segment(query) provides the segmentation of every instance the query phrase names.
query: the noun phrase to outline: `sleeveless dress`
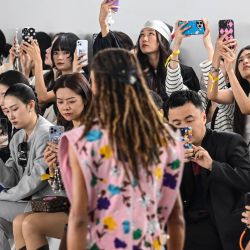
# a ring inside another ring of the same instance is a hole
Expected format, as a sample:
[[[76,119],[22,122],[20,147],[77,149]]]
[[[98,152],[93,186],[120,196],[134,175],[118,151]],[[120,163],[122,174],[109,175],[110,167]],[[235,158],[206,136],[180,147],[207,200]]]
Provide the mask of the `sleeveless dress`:
[[[88,206],[89,224],[88,245],[87,249],[92,250],[111,250],[115,249],[138,250],[160,250],[164,249],[166,234],[164,231],[167,221],[177,197],[183,170],[183,146],[178,142],[174,145],[169,144],[169,148],[161,148],[160,163],[150,167],[150,175],[142,167],[139,172],[140,178],[139,184],[132,176],[128,177],[124,170],[123,164],[117,160],[116,154],[112,150],[110,146],[107,131],[100,129],[99,125],[94,125],[84,138],[80,139],[83,133],[83,127],[76,128],[64,134],[60,141],[59,152],[59,160],[65,187],[69,200],[72,200],[72,176],[71,169],[69,165],[68,148],[71,144],[79,162],[86,185],[89,203]]]

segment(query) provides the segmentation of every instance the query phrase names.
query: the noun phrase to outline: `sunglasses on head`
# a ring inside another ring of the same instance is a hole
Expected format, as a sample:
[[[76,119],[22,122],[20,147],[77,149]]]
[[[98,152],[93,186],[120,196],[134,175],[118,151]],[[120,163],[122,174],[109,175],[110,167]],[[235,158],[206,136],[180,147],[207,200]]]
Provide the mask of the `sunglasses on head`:
[[[22,166],[23,168],[26,167],[28,159],[27,155],[28,149],[28,147],[27,142],[23,142],[19,144],[18,147],[18,164]]]

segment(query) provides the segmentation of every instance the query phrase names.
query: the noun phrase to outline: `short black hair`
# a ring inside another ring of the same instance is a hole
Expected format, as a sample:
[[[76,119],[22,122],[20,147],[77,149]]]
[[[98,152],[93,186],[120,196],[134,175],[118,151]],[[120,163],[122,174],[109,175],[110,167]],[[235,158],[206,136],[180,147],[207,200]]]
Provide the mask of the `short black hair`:
[[[49,69],[50,67],[44,63],[45,59],[46,51],[50,46],[51,48],[51,41],[52,43],[50,35],[47,34],[47,33],[40,31],[42,32],[36,32],[36,39],[40,48],[40,51],[43,64],[43,69]]]
[[[161,97],[155,92],[151,90],[149,90],[149,92],[156,106],[159,110],[163,108],[163,101]]]
[[[55,51],[60,51],[58,50],[67,51],[71,54],[70,55],[71,62],[73,62],[75,49],[76,49],[76,43],[79,38],[78,36],[72,33],[61,33],[55,41],[52,46],[51,51],[51,57],[53,64],[54,67],[55,65],[53,55]]]
[[[1,74],[0,75],[0,84],[4,85],[8,87],[9,87],[17,83],[22,83],[30,86],[29,81],[21,72],[13,70],[10,70],[5,72]]]
[[[183,106],[184,105],[187,103],[191,103],[202,111],[204,111],[203,107],[202,102],[197,92],[190,90],[180,90],[182,91],[177,91],[171,94],[168,100],[166,101],[166,105],[164,105],[164,116],[168,119],[169,109]]]

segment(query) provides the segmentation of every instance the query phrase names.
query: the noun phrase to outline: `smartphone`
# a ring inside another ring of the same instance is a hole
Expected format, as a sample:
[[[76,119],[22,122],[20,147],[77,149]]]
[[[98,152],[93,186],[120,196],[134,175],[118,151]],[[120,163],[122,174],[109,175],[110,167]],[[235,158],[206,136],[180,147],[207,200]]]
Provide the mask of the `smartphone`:
[[[30,43],[31,43],[31,39],[35,39],[36,37],[36,33],[35,28],[30,27],[26,27],[22,29],[22,39],[27,42]]]
[[[248,193],[245,193],[244,198],[244,205],[250,206],[250,192],[246,192]]]
[[[88,40],[77,40],[76,45],[77,56],[80,56],[84,54],[88,55]]]
[[[0,118],[0,148],[3,148],[8,146],[8,120],[5,118]]]
[[[112,2],[113,1],[113,5],[118,7],[111,8],[112,12],[116,12],[114,13],[118,12],[119,7],[118,9],[119,4],[119,0],[111,0],[107,0],[107,2]]]
[[[64,127],[62,126],[50,126],[49,129],[49,141],[54,143],[57,144],[58,144],[61,137],[64,132]]]
[[[192,149],[192,128],[190,127],[183,127],[185,128],[180,128],[181,137],[181,141],[184,141],[185,142],[184,147],[184,148],[188,149]]]
[[[227,19],[225,20],[219,20],[218,27],[219,25],[219,37],[223,36],[227,31],[228,33],[228,34],[225,39],[226,41],[229,40],[234,39],[235,35],[234,25],[234,21],[231,19]]]
[[[190,20],[192,21],[188,21],[188,22],[183,28],[187,27],[191,27],[189,29],[182,33],[185,35],[201,35],[205,33],[205,26],[203,20]],[[178,27],[179,26],[185,21],[179,21],[178,23]]]

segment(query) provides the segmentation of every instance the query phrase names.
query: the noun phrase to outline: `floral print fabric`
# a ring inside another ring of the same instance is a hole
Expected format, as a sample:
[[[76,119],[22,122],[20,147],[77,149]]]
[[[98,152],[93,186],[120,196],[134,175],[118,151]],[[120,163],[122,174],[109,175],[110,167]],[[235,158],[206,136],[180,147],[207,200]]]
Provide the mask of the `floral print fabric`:
[[[89,233],[88,237],[89,245],[88,250],[110,250],[114,249],[145,250],[159,250],[164,249],[164,240],[165,234],[164,229],[176,199],[182,175],[183,166],[182,161],[182,147],[177,141],[175,146],[170,144],[168,148],[161,149],[160,159],[160,163],[150,167],[150,174],[141,167],[140,174],[140,181],[135,180],[132,175],[128,178],[125,172],[123,164],[117,160],[117,156],[109,144],[108,134],[105,130],[101,130],[97,124],[87,134],[84,138],[80,139],[83,132],[83,127],[78,128],[65,133],[61,140],[59,154],[60,165],[65,186],[69,198],[71,201],[72,193],[72,186],[71,171],[67,154],[69,144],[73,147],[80,164],[85,181],[89,200],[88,208],[89,220]]]

